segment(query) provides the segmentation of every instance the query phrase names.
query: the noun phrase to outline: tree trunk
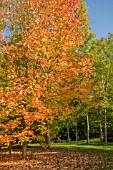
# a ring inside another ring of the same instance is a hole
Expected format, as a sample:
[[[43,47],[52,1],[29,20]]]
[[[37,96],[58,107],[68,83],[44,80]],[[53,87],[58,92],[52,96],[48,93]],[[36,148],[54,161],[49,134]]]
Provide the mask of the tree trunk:
[[[11,141],[8,148],[9,150],[9,156],[11,159],[12,155],[12,146]]]
[[[46,122],[47,129],[46,138],[46,143],[48,148],[50,148],[50,129],[49,124],[50,123]]]
[[[89,118],[88,111],[86,117],[87,115],[87,144],[89,144]]]
[[[67,127],[67,137],[68,135],[67,141],[70,141],[70,136],[69,127]]]
[[[103,136],[102,125],[100,121],[100,123],[100,142],[103,142]]]
[[[67,120],[67,142],[71,141],[69,128],[69,124]]]
[[[100,128],[100,142],[103,142],[103,136],[102,123],[102,114],[100,110],[99,112],[99,116],[100,120],[99,124]]]
[[[105,118],[105,144],[107,144],[107,117],[106,108],[105,108],[104,112],[105,116],[104,114]]]
[[[24,159],[24,161],[27,157],[27,141],[23,141],[22,146],[22,159]]]
[[[78,134],[77,123],[76,124],[75,129],[76,137],[76,141],[78,141]]]

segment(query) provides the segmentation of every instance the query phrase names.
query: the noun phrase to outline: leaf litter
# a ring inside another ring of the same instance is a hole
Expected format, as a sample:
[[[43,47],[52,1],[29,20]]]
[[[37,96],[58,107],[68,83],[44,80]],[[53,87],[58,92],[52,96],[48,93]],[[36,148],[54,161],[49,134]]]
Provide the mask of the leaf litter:
[[[21,157],[21,151],[16,149],[12,151],[12,157],[10,158],[9,159],[8,152],[4,151],[1,151],[0,154],[0,170],[48,170],[46,169],[51,170],[99,170],[104,169],[109,170],[113,169],[113,159],[108,157],[103,156],[97,152],[87,153],[80,151],[65,149],[53,148],[49,149],[37,148],[31,149],[33,148],[29,148],[27,154],[27,158],[26,160],[22,160]]]

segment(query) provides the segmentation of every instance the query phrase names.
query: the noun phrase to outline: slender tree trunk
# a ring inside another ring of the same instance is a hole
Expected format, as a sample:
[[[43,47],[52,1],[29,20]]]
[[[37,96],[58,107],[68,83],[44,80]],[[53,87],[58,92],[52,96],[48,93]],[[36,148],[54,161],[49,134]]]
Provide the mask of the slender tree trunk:
[[[70,141],[70,134],[69,127],[67,127],[67,137],[68,135],[67,141]]]
[[[100,142],[103,142],[103,136],[102,123],[102,115],[100,110],[99,112],[99,116],[100,120],[99,124],[100,130]]]
[[[27,158],[27,141],[25,139],[22,143],[22,159],[26,160],[25,159]],[[22,117],[22,126],[24,130],[26,128],[26,124],[23,116]],[[24,108],[26,108],[26,104],[24,104]]]
[[[27,157],[27,141],[23,141],[22,146],[22,159],[24,159],[24,161]]]
[[[76,141],[78,141],[78,133],[77,122],[75,128],[76,137]]]
[[[100,121],[100,123],[100,142],[103,142],[103,136],[102,125]]]
[[[107,115],[106,108],[105,108],[104,112],[105,116],[104,114],[105,118],[105,144],[107,144]]]
[[[11,159],[12,155],[12,146],[11,141],[8,148],[9,150],[9,156]]]
[[[69,128],[69,122],[67,120],[67,140],[68,142],[71,141]]]
[[[89,144],[89,118],[88,111],[86,115],[87,117],[87,144]]]
[[[50,148],[50,129],[49,124],[50,123],[46,122],[47,129],[46,138],[46,143],[48,148]]]

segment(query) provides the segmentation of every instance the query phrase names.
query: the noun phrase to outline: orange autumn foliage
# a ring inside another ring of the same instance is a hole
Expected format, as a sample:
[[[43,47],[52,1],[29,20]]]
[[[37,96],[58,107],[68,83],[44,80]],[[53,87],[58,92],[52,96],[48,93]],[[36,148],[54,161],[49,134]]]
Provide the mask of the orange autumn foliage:
[[[0,118],[6,123],[3,128],[1,137],[7,134],[11,136],[10,141],[12,138],[17,138],[21,141],[25,140],[29,140],[29,136],[35,137],[34,132],[33,123],[37,120],[40,129],[41,125],[44,126],[43,122],[47,121],[51,122],[60,112],[69,106],[70,101],[74,98],[80,99],[82,102],[91,98],[91,88],[89,85],[90,78],[93,73],[91,69],[93,60],[88,57],[86,59],[83,54],[79,54],[75,51],[85,42],[85,37],[88,33],[88,28],[87,24],[88,20],[85,8],[81,0],[41,0],[37,2],[37,0],[20,1],[16,0],[8,0],[3,2],[3,11],[4,15],[7,14],[7,19],[6,23],[12,34],[6,39],[6,43],[2,45],[3,48],[1,60],[2,67],[1,67],[3,79],[1,89],[1,99],[2,109]]]

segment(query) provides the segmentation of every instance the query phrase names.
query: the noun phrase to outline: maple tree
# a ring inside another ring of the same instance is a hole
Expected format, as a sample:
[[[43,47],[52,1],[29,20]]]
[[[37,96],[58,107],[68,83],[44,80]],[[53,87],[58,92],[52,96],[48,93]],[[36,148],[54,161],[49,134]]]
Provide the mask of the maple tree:
[[[90,79],[93,73],[91,69],[92,65],[93,59],[85,56],[85,54],[78,54],[77,51],[80,45],[84,44],[86,35],[88,34],[88,24],[87,26],[88,19],[84,3],[80,0],[53,0],[55,1],[47,0],[48,1],[41,0],[38,2],[35,0],[22,1],[14,0],[5,0],[2,4],[2,11],[6,18],[7,29],[9,29],[10,35],[5,36],[5,42],[2,46],[1,65],[2,78],[1,89],[0,87],[1,93],[0,95],[1,99],[1,115],[0,113],[1,122],[0,126],[2,130],[1,137],[2,141],[9,145],[17,139],[23,143],[23,158],[26,158],[27,141],[30,141],[31,137],[35,138],[34,131],[34,122],[37,122],[37,128],[43,136],[46,133],[49,138],[49,125],[56,115],[57,117],[62,110],[66,114],[68,114],[72,108],[69,104],[73,98],[79,99],[82,101],[86,101],[92,97],[91,90]]]

